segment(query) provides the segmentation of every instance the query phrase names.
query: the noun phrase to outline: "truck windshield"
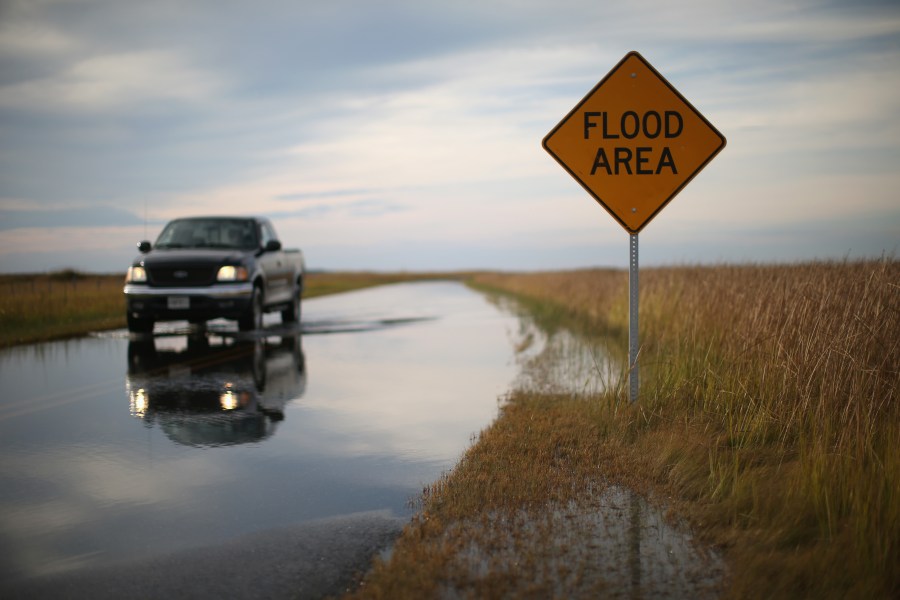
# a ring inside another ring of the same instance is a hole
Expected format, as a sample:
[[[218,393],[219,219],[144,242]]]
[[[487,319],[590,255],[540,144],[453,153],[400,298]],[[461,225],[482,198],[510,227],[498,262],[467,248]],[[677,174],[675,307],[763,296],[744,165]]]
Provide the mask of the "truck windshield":
[[[249,219],[228,219],[212,218],[210,219],[188,219],[174,220],[167,225],[157,239],[155,244],[155,248],[211,248],[242,249],[251,250],[259,247],[258,237],[254,221]]]

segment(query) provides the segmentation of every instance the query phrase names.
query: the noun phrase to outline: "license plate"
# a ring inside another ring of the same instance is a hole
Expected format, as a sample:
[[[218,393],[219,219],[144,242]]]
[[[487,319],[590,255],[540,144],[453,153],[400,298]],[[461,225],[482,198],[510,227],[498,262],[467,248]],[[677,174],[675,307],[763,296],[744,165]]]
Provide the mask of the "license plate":
[[[189,297],[171,296],[168,299],[168,308],[174,310],[182,310],[190,308],[190,301]]]

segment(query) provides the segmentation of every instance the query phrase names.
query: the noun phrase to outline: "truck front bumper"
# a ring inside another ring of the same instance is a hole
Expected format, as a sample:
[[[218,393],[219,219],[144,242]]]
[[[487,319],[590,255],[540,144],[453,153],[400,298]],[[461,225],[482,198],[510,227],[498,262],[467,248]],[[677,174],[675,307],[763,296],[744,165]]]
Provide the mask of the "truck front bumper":
[[[249,282],[244,283],[224,284],[204,287],[152,287],[141,284],[125,284],[124,291],[128,312],[132,317],[157,321],[172,320],[210,320],[216,318],[226,318],[235,319],[246,313],[252,302],[253,284]]]

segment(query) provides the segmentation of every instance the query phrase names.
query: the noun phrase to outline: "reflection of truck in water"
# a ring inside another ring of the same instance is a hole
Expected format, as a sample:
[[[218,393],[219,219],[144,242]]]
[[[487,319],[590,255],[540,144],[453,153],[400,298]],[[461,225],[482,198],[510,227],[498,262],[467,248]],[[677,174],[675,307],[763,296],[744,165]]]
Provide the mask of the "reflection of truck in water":
[[[134,260],[128,271],[124,288],[128,329],[133,332],[152,332],[156,321],[187,320],[198,324],[217,318],[236,319],[242,332],[261,329],[263,313],[280,310],[283,322],[299,322],[304,278],[304,260],[301,251],[283,249],[270,220],[258,217],[196,217],[173,220],[166,225],[153,245],[147,240],[138,244],[141,255]]]
[[[158,425],[173,442],[193,446],[219,446],[258,442],[271,436],[284,416],[284,404],[304,394],[306,382],[305,360],[299,335],[280,337],[279,343],[269,343],[274,338],[263,338],[247,341],[224,338],[215,344],[210,336],[166,337],[129,342],[126,386],[132,415],[143,420],[147,426]]]

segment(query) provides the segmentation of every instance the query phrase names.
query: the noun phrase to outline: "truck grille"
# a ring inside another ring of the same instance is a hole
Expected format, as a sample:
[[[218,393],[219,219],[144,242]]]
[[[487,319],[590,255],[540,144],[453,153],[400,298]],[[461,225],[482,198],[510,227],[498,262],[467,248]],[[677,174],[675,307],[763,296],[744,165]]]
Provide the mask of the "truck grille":
[[[153,267],[148,269],[148,277],[151,284],[159,286],[205,286],[214,284],[216,272],[215,268],[205,266],[195,267],[189,267],[180,266],[178,267]]]

